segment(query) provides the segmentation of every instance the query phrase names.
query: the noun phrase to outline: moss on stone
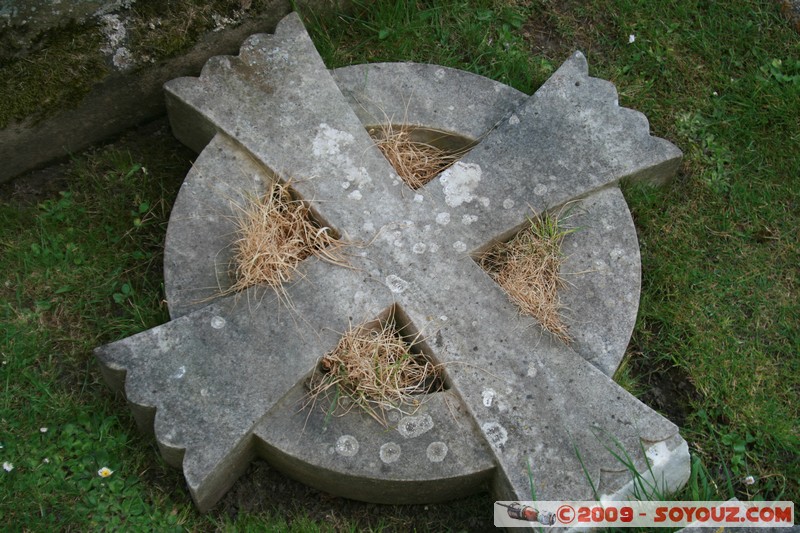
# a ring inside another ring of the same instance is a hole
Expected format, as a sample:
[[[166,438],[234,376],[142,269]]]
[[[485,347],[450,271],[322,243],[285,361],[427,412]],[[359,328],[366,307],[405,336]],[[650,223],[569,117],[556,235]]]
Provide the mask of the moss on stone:
[[[100,49],[108,44],[99,20],[92,18],[82,23],[71,22],[43,33],[27,51],[10,50],[0,58],[0,129],[14,122],[30,118],[40,120],[61,110],[75,107],[97,82],[108,76],[113,70],[111,58]],[[133,66],[132,72],[163,60],[177,56],[194,46],[207,32],[238,24],[243,20],[258,15],[274,4],[266,0],[138,0],[128,9],[118,12],[119,19],[123,22],[126,32],[125,42],[120,44],[129,51]]]
[[[109,69],[101,51],[102,37],[95,21],[82,24],[73,23],[50,31],[40,37],[34,50],[24,56],[4,59],[0,64],[0,92],[3,96],[0,105],[0,127],[5,127],[12,122],[28,118],[40,119],[55,110],[73,106],[89,91],[94,83],[108,73]]]

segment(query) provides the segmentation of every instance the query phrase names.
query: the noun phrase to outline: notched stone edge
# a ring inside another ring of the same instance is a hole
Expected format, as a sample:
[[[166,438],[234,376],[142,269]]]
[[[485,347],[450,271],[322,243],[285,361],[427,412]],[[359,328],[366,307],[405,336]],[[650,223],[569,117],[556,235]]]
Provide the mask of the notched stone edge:
[[[142,398],[148,394],[135,390],[130,386],[129,373],[136,371],[118,362],[129,358],[133,351],[127,344],[128,340],[148,333],[144,332],[94,349],[94,354],[100,364],[101,373],[108,386],[115,392],[125,398],[136,422],[141,431],[154,437],[161,456],[168,465],[180,469],[184,476],[191,496],[196,506],[201,513],[207,512],[222,498],[245,471],[256,455],[256,441],[254,435],[250,433],[240,440],[214,467],[195,471],[192,466],[193,451],[180,442],[172,442],[163,436],[166,432],[162,427],[172,425],[166,420],[167,415],[165,410],[159,407],[157,400]]]
[[[599,88],[603,88],[606,95],[602,98],[607,106],[617,109],[617,114],[621,116],[622,121],[631,126],[628,130],[631,139],[640,139],[644,144],[650,144],[652,152],[659,154],[661,162],[644,170],[632,174],[622,179],[641,181],[654,185],[662,185],[671,179],[677,172],[684,153],[673,143],[663,138],[651,135],[649,119],[640,111],[619,105],[619,94],[615,84],[607,80],[590,76],[588,69],[588,62],[582,51],[575,51],[540,88],[536,93],[544,89],[543,96],[548,95],[558,88],[557,82],[570,78],[570,69],[580,77]],[[575,80],[576,87],[581,80]]]
[[[131,398],[131,392],[128,388],[128,376],[130,368],[117,362],[126,359],[125,354],[132,354],[131,350],[124,339],[95,349],[94,353],[100,364],[101,372],[106,382],[112,390],[121,395],[127,402],[140,429],[149,434],[154,434],[153,422],[156,411],[156,406],[138,402]]]
[[[163,84],[167,110],[172,130],[176,138],[195,152],[200,153],[219,130],[202,110],[203,97],[190,97],[196,88],[221,78],[229,65],[237,63],[248,69],[252,68],[248,58],[252,57],[253,42],[267,43],[280,39],[303,38],[311,40],[297,13],[293,12],[280,19],[273,34],[257,33],[250,35],[239,47],[238,55],[224,55],[214,56],[206,60],[198,77],[187,76],[171,79]],[[299,31],[300,38],[296,35]]]

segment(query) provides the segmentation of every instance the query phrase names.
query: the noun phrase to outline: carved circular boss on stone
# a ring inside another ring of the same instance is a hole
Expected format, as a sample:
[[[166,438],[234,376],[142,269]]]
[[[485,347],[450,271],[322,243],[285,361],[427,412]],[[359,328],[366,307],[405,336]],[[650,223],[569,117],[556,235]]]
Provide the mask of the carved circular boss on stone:
[[[532,473],[540,499],[590,499],[589,474],[602,494],[619,496],[626,490],[628,470],[616,462],[597,435],[610,435],[629,452],[640,472],[684,468],[684,444],[675,427],[619,388],[610,378],[624,353],[636,318],[640,283],[638,244],[628,208],[616,184],[622,178],[664,179],[674,171],[681,152],[665,141],[650,136],[644,116],[617,106],[613,85],[587,76],[584,57],[576,53],[532,98],[484,77],[432,65],[376,63],[326,71],[296,17],[289,17],[272,36],[252,36],[237,56],[210,59],[200,78],[181,78],[166,85],[174,134],[201,153],[183,185],[170,219],[165,252],[165,285],[172,322],[98,350],[107,380],[125,393],[141,426],[153,429],[165,460],[182,468],[195,501],[202,510],[214,504],[256,455],[312,486],[347,497],[385,503],[433,502],[465,495],[489,485],[497,499],[525,499]],[[355,410],[336,418],[319,409],[303,410],[307,393],[304,384],[320,357],[332,349],[348,325],[387,316],[424,338],[422,350],[445,367],[447,390],[427,395],[417,409],[389,411],[389,429]],[[295,193],[309,203],[317,220],[353,243],[350,269],[308,258],[300,265],[298,280],[284,287],[290,306],[256,288],[236,297],[219,297],[232,282],[227,273],[236,226],[236,205],[249,195],[261,196],[275,179],[291,179]],[[572,342],[568,347],[545,332],[529,317],[522,315],[474,259],[482,250],[517,233],[530,215],[575,201],[571,223],[581,229],[564,240],[565,272],[571,286],[563,295]],[[450,169],[417,191],[405,186],[374,145],[366,131],[388,120],[477,141],[476,146]]]

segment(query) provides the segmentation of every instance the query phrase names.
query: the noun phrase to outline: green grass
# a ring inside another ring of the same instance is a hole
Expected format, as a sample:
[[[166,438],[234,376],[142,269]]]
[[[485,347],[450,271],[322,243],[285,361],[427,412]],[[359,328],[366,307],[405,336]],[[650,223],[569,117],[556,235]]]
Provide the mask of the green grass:
[[[421,61],[467,69],[532,93],[575,48],[585,51],[592,75],[612,80],[620,90],[620,104],[646,113],[653,133],[677,144],[686,154],[679,176],[658,190],[629,184],[624,187],[639,235],[643,269],[641,308],[622,376],[627,386],[644,399],[668,374],[685,382],[673,400],[682,406],[682,431],[693,453],[693,475],[681,498],[800,499],[800,400],[800,304],[798,297],[800,258],[800,41],[771,0],[685,1],[675,3],[616,0],[553,2],[541,0],[378,2],[337,17],[310,17],[312,36],[329,67],[369,61]],[[163,138],[148,143],[118,145],[77,156],[56,192],[15,195],[5,187],[0,204],[0,444],[0,462],[14,463],[11,472],[0,471],[0,519],[21,529],[295,530],[381,528],[404,530],[427,513],[458,529],[475,529],[479,515],[490,516],[491,506],[472,499],[467,517],[460,516],[464,503],[411,510],[345,505],[326,522],[325,502],[310,494],[292,504],[277,499],[237,508],[232,499],[207,515],[196,514],[179,473],[161,463],[151,437],[139,433],[122,401],[106,389],[91,351],[94,347],[167,321],[162,289],[161,252],[169,209],[188,166],[188,155]],[[51,72],[67,86],[75,82],[68,73]],[[2,85],[2,95],[16,95],[17,85]],[[103,465],[115,471],[108,479],[96,475]],[[276,480],[275,499],[288,489]],[[742,483],[751,474],[755,484]]]

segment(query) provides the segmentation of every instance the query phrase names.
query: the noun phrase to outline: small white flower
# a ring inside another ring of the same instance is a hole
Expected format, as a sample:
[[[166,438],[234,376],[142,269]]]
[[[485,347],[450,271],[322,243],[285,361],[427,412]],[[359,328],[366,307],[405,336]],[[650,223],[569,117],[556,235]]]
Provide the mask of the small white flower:
[[[49,457],[48,459],[47,457],[43,459],[43,463],[48,464],[50,463]]]
[[[97,472],[100,477],[105,478],[110,477],[113,473],[113,471],[109,469],[110,468],[104,466]]]
[[[48,428],[46,427],[41,427],[40,430],[41,433],[46,433],[48,430]]]
[[[756,480],[755,479],[751,474],[750,476],[748,476],[743,479],[743,483],[748,486],[755,484]]]
[[[628,43],[630,44],[634,43],[636,38],[634,34],[630,34],[628,38]]]
[[[12,463],[8,462],[4,462],[3,464],[3,468],[6,472],[10,472],[14,469],[14,465]]]
[[[712,95],[716,97],[717,95],[718,97],[718,93],[717,91],[713,91],[712,94]]]

